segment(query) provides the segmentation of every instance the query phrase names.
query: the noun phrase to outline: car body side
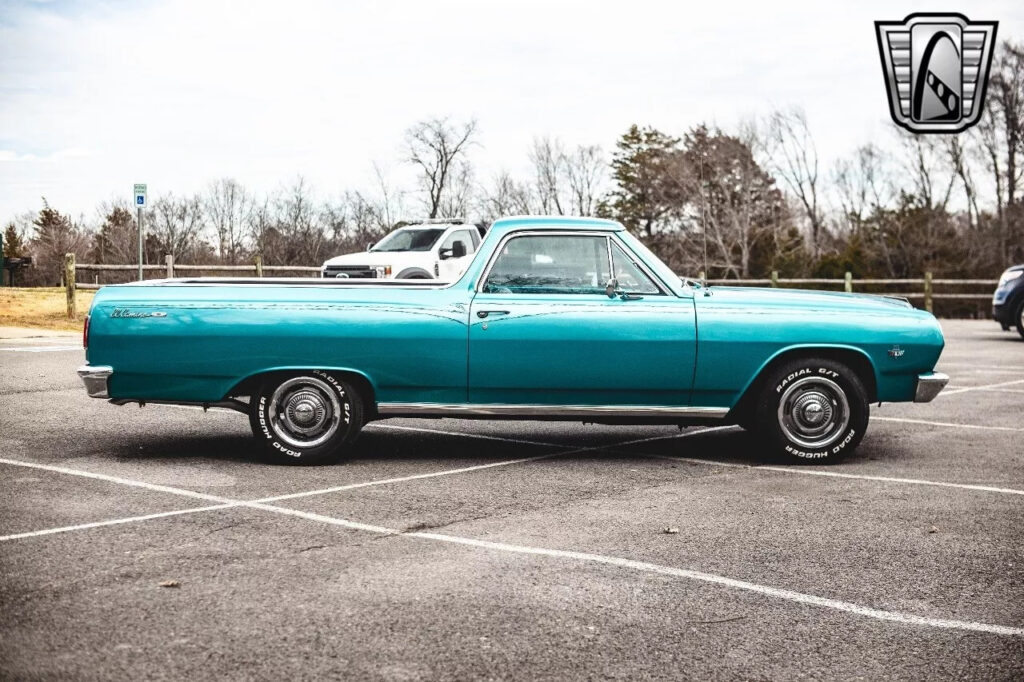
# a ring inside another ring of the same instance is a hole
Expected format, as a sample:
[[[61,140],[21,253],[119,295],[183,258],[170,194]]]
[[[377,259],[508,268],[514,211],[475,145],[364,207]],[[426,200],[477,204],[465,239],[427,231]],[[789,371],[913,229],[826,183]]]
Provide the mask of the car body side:
[[[499,220],[491,228],[465,274],[453,285],[329,285],[303,280],[249,284],[204,280],[104,287],[96,294],[91,311],[87,360],[91,366],[111,366],[107,397],[118,400],[212,403],[246,393],[246,388],[266,373],[317,368],[351,375],[367,390],[371,404],[513,404],[522,402],[515,386],[498,385],[478,401],[471,390],[474,335],[513,321],[482,319],[472,312],[478,283],[501,241],[522,231],[551,228],[617,234],[623,227],[610,221],[524,218]],[[583,389],[575,392],[539,391],[530,402],[554,405],[630,404],[714,408],[735,418],[761,375],[784,359],[821,354],[843,360],[860,374],[872,401],[913,401],[919,376],[933,370],[944,343],[934,316],[885,297],[781,290],[686,286],[678,281],[662,281],[667,294],[657,300],[612,302],[616,309],[663,307],[652,320],[674,315],[681,335],[656,330],[638,318],[636,327],[605,326],[598,312],[587,335],[570,326],[575,336],[559,361]],[[511,381],[532,382],[551,375],[551,359],[523,353],[507,356],[517,364],[504,368]],[[549,321],[566,312],[566,302],[533,300],[532,319]],[[667,358],[678,359],[662,373],[653,370]],[[651,381],[665,383],[658,391],[651,390]]]

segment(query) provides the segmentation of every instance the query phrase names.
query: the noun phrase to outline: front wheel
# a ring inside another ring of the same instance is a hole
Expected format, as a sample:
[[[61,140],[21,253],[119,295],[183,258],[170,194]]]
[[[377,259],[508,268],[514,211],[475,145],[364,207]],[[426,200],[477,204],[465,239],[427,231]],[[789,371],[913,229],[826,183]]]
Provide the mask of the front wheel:
[[[761,393],[757,407],[757,430],[772,446],[776,453],[791,461],[806,462],[829,462],[836,461],[856,448],[865,433],[869,416],[868,398],[862,382],[855,372],[844,364],[824,358],[810,358],[786,363],[771,373]]]
[[[1024,300],[1021,300],[1016,313],[1016,320],[1015,325],[1018,332],[1021,337],[1024,338]]]
[[[251,400],[250,423],[254,434],[261,442],[266,451],[279,461],[301,464],[316,464],[335,460],[344,454],[345,447],[355,439],[363,422],[363,406],[358,393],[353,386],[340,377],[324,370],[310,370],[305,372],[274,376],[263,383]]]

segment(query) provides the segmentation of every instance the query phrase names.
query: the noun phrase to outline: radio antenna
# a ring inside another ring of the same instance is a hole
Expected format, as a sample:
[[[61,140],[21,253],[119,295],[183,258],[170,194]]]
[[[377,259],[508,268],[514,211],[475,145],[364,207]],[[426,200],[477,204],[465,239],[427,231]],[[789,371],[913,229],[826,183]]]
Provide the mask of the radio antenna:
[[[701,219],[703,243],[703,259],[702,286],[707,287],[708,266],[707,259],[707,238],[705,198],[704,191],[704,164],[705,152],[702,148],[700,156],[700,185],[701,207]]]

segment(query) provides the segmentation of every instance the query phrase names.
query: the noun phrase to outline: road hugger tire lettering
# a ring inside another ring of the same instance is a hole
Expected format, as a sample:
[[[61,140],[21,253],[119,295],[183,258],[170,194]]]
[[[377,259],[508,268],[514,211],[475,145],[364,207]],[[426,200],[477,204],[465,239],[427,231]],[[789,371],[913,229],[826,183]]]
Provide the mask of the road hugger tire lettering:
[[[335,460],[344,455],[345,447],[355,439],[363,422],[363,405],[358,391],[341,377],[323,369],[274,375],[263,383],[251,399],[250,422],[253,433],[266,452],[279,461],[302,464],[314,464]]]
[[[837,460],[855,449],[865,433],[869,416],[867,393],[860,378],[851,368],[834,360],[822,358],[806,358],[785,363],[772,371],[759,396],[756,408],[756,431],[770,443],[775,453],[790,461],[807,462],[829,462]]]

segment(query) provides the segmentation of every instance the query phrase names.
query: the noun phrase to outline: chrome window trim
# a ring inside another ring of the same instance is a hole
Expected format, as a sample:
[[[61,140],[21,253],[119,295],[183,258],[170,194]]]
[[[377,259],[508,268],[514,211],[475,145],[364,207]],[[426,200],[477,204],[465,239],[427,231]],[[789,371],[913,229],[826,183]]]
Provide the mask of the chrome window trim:
[[[630,254],[636,255],[620,240],[616,239],[614,243],[628,260],[638,266],[643,273],[648,277],[653,285],[659,290],[659,294],[636,294],[641,296],[660,295],[674,295],[665,285],[647,266],[640,258],[632,258]],[[614,273],[614,260],[611,254],[611,248],[609,245],[609,257]]]
[[[679,418],[701,418],[722,419],[729,413],[729,408],[689,406],[653,406],[607,405],[592,406],[578,405],[502,404],[461,404],[394,402],[378,404],[377,411],[382,416],[405,415],[440,416],[492,416],[553,417],[579,418],[596,417],[649,418],[656,417]]]
[[[509,241],[516,238],[532,236],[572,236],[601,237],[606,239],[609,269],[609,273],[614,277],[614,272],[611,254],[611,240],[615,239],[616,245],[627,255],[632,252],[621,241],[617,239],[614,232],[586,230],[523,230],[510,232],[504,235],[490,255],[488,262],[473,288],[475,293],[483,293],[482,289],[497,259]],[[635,261],[660,291],[658,295],[667,295],[672,291],[639,260]],[[524,296],[537,296],[549,294],[520,294]],[[566,294],[564,295],[584,296],[589,294]]]

